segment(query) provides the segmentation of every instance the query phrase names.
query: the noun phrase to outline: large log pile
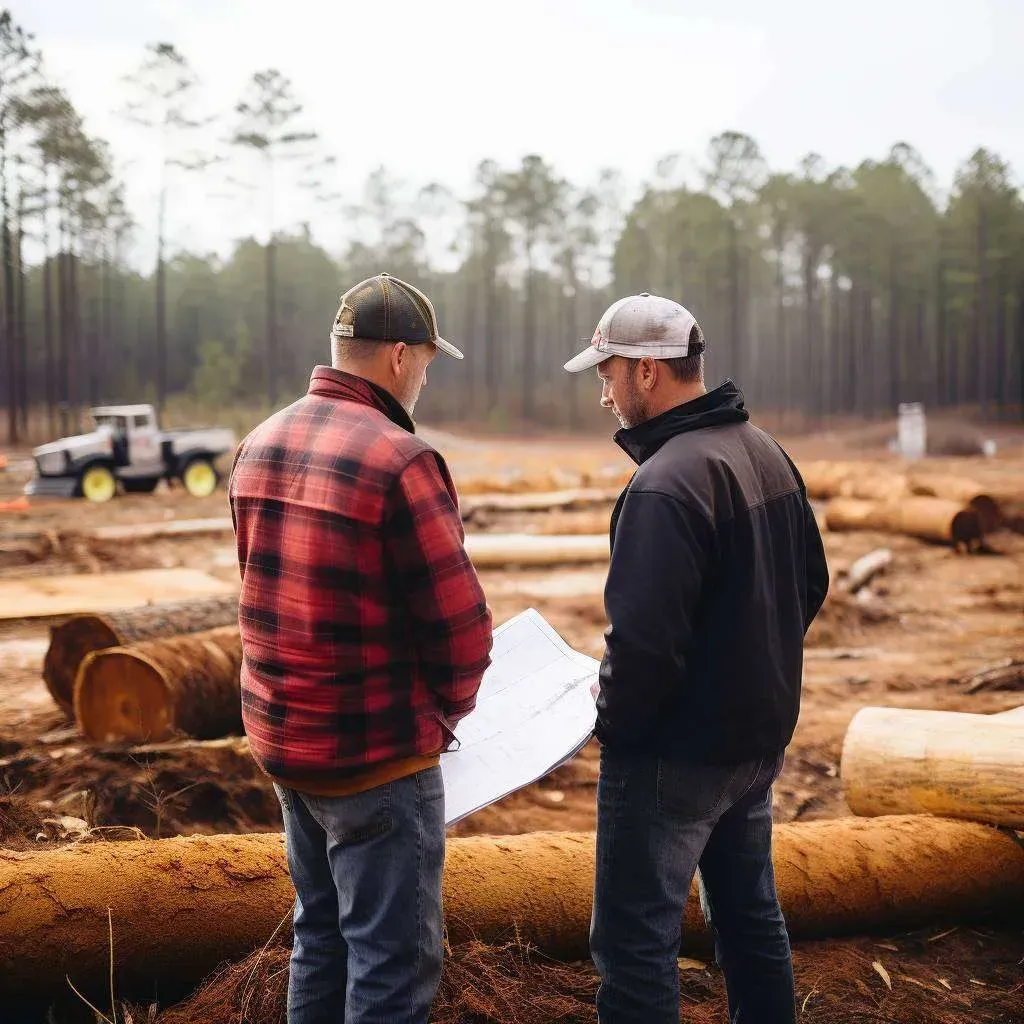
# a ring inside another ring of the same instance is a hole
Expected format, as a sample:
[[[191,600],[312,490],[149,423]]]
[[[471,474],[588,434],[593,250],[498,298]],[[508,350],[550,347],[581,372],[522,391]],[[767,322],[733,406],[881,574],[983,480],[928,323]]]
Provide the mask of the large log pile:
[[[1024,726],[1017,715],[985,715],[924,710],[871,707],[859,711],[848,728],[842,752],[841,775],[846,803],[855,814],[868,816],[908,813],[932,814],[1024,829]]]
[[[853,498],[838,498],[831,501],[826,508],[826,526],[831,531],[874,531],[904,535],[970,550],[978,547],[984,535],[980,515],[974,508],[940,498],[915,496],[896,501],[870,501]]]
[[[280,835],[251,835],[86,844],[44,853],[0,853],[0,1003],[14,997],[51,996],[64,989],[66,975],[83,991],[102,991],[107,987],[110,956],[108,910],[112,919],[116,989],[123,997],[151,995],[154,985],[184,986],[198,981],[222,962],[242,957],[264,944],[290,913],[293,895]],[[777,827],[773,853],[778,887],[791,934],[797,938],[904,929],[935,923],[1011,919],[1024,911],[1024,851],[1012,836],[982,825],[910,816],[797,823]],[[587,958],[594,869],[594,835],[587,833],[537,833],[519,836],[454,839],[448,843],[444,885],[446,924],[450,941],[502,942],[516,936],[550,956],[567,960]],[[696,893],[691,891],[684,927],[684,952],[707,942]]]
[[[240,677],[242,650],[238,626],[226,626],[204,632],[143,642],[130,646],[109,648],[89,654],[81,666],[75,688],[75,715],[83,735],[97,741],[157,742],[179,733],[205,740],[241,730]]]
[[[806,462],[800,468],[811,499],[829,501],[827,520],[830,529],[877,529],[885,532],[902,533],[944,543],[959,543],[955,538],[968,530],[972,535],[965,543],[998,529],[1004,523],[998,501],[976,481],[961,476],[923,471],[894,472],[874,463],[826,462]],[[956,522],[959,511],[967,512],[967,518]],[[857,503],[875,503],[871,509]],[[920,498],[932,499],[929,503],[921,502]]]
[[[234,595],[198,600],[153,605],[116,612],[75,614],[51,629],[49,646],[44,660],[43,673],[44,682],[56,702],[70,717],[73,713],[75,679],[80,666],[89,653],[111,647],[128,645],[148,640],[197,632],[238,622],[238,599]]]

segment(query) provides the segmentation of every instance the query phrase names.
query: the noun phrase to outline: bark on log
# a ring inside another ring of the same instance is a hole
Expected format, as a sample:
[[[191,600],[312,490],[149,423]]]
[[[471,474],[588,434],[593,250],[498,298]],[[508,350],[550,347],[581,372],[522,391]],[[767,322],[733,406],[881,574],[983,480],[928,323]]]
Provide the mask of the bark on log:
[[[607,535],[568,535],[490,534],[471,534],[466,537],[466,550],[476,568],[499,568],[507,566],[528,566],[539,567],[563,564],[586,564],[607,561],[609,557],[609,541]]]
[[[910,813],[928,814],[1024,829],[1024,730],[1019,722],[988,715],[922,710],[867,707],[858,712],[848,727],[841,756],[841,775],[846,802],[855,815],[870,816]]]
[[[830,502],[826,510],[826,523],[829,530],[837,532],[850,531],[874,531],[912,536],[921,539],[970,549],[978,546],[983,536],[980,518],[976,510],[958,503],[937,498],[914,497],[895,502],[871,502],[850,498],[837,498]]]
[[[917,474],[910,479],[910,488],[914,494],[941,498],[966,504],[976,509],[980,516],[983,532],[992,532],[1001,526],[1001,515],[998,502],[978,483],[970,479],[951,475],[933,474]]]
[[[226,626],[204,632],[143,642],[132,646],[110,648],[89,654],[81,666],[75,687],[75,715],[82,733],[93,741],[147,743],[168,739],[179,733],[203,740],[241,731],[240,679],[241,643],[238,626]]]
[[[198,981],[225,960],[241,958],[264,943],[291,908],[293,896],[280,835],[251,835],[86,844],[45,853],[0,853],[0,1001],[15,995],[52,995],[64,989],[66,974],[81,989],[103,992],[108,981],[108,907],[112,910],[117,992],[124,998],[148,996],[154,983],[183,986]],[[778,887],[791,936],[801,938],[906,929],[932,924],[1011,918],[1024,911],[1024,851],[1010,835],[982,825],[917,816],[794,823],[776,828],[773,854]],[[454,839],[448,843],[444,887],[446,923],[451,940],[504,941],[516,935],[556,959],[587,958],[594,866],[593,833],[536,833],[519,836]],[[691,951],[707,942],[694,885],[686,911],[683,951]]]
[[[51,629],[49,646],[44,660],[43,673],[44,682],[56,702],[70,718],[74,712],[74,683],[79,668],[86,656],[94,651],[116,646],[123,646],[153,639],[197,632],[237,622],[239,601],[235,595],[149,606],[117,612],[76,614]]]

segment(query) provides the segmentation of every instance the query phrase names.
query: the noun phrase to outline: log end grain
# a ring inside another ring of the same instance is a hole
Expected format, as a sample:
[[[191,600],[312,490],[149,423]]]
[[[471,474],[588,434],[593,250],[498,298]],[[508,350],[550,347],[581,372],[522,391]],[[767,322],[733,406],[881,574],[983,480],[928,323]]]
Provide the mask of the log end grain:
[[[51,629],[49,645],[44,659],[43,672],[44,682],[55,701],[69,718],[74,715],[74,687],[77,674],[82,662],[91,652],[119,645],[121,641],[112,625],[99,614],[84,613],[72,616]]]
[[[175,717],[174,696],[159,668],[144,653],[126,648],[110,648],[87,656],[80,669],[75,691],[75,715],[82,733],[95,742],[158,742],[172,736]]]

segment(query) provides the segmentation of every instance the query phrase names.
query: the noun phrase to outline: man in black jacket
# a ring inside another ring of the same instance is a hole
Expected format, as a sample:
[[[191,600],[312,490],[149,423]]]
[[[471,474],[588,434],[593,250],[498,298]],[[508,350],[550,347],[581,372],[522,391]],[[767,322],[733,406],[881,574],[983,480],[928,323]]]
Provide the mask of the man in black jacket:
[[[827,593],[828,573],[821,538],[798,471],[775,440],[750,423],[741,392],[729,381],[708,393],[703,384],[704,337],[692,314],[674,301],[645,293],[617,301],[602,317],[590,347],[565,365],[571,373],[596,367],[602,383],[601,405],[614,411],[623,428],[614,438],[639,466],[617,504],[611,523],[611,561],[604,595],[609,624],[600,675],[597,734],[602,747],[598,803],[597,862],[591,948],[602,982],[597,996],[600,1024],[677,1024],[679,1011],[678,955],[684,906],[695,869],[700,867],[701,897],[726,979],[732,1024],[789,1024],[796,1020],[790,946],[775,887],[771,858],[772,790],[799,713],[803,638]]]

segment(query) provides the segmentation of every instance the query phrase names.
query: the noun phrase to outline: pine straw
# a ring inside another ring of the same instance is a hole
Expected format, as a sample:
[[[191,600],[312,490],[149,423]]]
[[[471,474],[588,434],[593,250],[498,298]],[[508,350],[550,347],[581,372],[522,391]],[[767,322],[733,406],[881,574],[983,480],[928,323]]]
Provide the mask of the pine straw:
[[[948,933],[924,933],[891,941],[865,939],[804,943],[794,956],[801,1021],[807,1024],[1010,1024],[1023,1019],[1024,991],[1018,962],[1024,953],[1024,937],[1019,933],[998,933],[956,929]],[[598,980],[591,964],[559,964],[518,943],[497,947],[471,942],[453,948],[446,959],[444,975],[430,1019],[435,1024],[596,1024],[594,1001]],[[189,1000],[158,1015],[156,1024],[284,1024],[289,951],[276,945],[218,973]],[[726,1015],[723,977],[714,965],[681,960],[682,1019],[695,1024],[720,1024]],[[878,962],[893,988],[889,987],[874,964]]]

